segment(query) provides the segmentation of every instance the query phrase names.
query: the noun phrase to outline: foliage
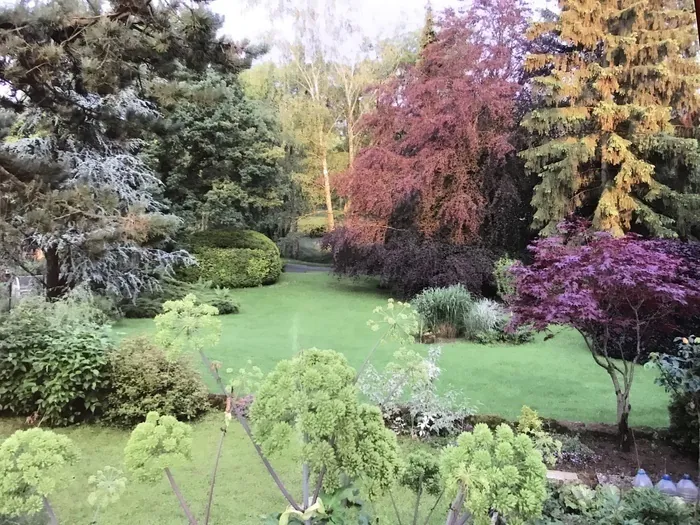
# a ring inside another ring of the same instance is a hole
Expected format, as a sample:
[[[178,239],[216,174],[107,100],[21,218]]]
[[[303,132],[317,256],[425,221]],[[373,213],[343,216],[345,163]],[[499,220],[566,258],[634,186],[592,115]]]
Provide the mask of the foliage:
[[[480,294],[489,288],[492,278],[494,255],[489,249],[471,246],[457,246],[441,242],[426,240],[411,234],[394,236],[385,243],[366,244],[361,242],[352,230],[341,227],[324,238],[324,245],[330,249],[333,257],[334,271],[338,274],[354,277],[363,276],[377,276],[381,284],[398,297],[409,298],[430,287],[445,287],[455,284],[463,284],[472,294]]]
[[[429,288],[424,290],[411,301],[412,306],[419,314],[425,330],[442,337],[455,337],[464,333],[465,327],[465,319],[473,304],[474,300],[471,295],[461,283],[444,288]]]
[[[370,364],[358,380],[359,389],[373,403],[380,407],[384,420],[398,433],[406,431],[406,426],[411,436],[424,438],[430,436],[451,435],[461,430],[466,418],[475,413],[475,408],[469,405],[462,391],[443,388],[438,390],[437,385],[442,370],[438,364],[441,353],[440,347],[430,347],[426,358],[416,352],[405,348],[398,350],[382,372],[378,371]]]
[[[192,263],[186,251],[167,251],[165,243],[182,224],[175,216],[165,213],[158,197],[160,180],[139,155],[152,123],[159,118],[158,108],[152,103],[152,85],[167,82],[180,74],[211,69],[234,73],[248,66],[256,52],[215,35],[223,22],[207,8],[207,2],[181,3],[136,1],[113,3],[98,1],[19,3],[0,10],[0,47],[7,60],[0,73],[3,107],[10,108],[17,119],[11,140],[3,142],[1,191],[7,198],[0,212],[0,246],[13,261],[26,249],[42,249],[47,262],[46,287],[48,296],[57,297],[78,283],[88,283],[117,296],[131,297],[153,284],[156,275],[170,272],[175,265]]]
[[[332,255],[328,250],[323,248],[322,240],[316,238],[304,236],[303,234],[293,232],[278,240],[277,244],[280,250],[281,256],[285,258],[315,263],[328,263],[332,262]]]
[[[579,465],[583,466],[589,464],[597,459],[598,455],[589,447],[582,442],[578,435],[560,434],[554,434],[555,441],[559,441],[561,445],[560,449],[557,455],[559,461],[563,461],[575,465]]]
[[[513,270],[517,280],[517,295],[511,302],[514,326],[529,322],[538,330],[545,330],[552,324],[568,325],[582,333],[596,363],[609,373],[617,398],[619,431],[625,447],[630,446],[628,420],[630,410],[629,397],[634,375],[634,365],[640,357],[643,341],[642,336],[648,327],[672,323],[674,318],[698,304],[700,281],[685,273],[683,261],[661,250],[656,242],[643,240],[632,236],[614,238],[608,233],[599,233],[589,236],[582,232],[585,225],[577,223],[565,223],[560,226],[560,235],[536,241],[531,248],[534,262],[529,266],[517,265]],[[611,358],[608,349],[615,344],[614,334],[621,331],[636,334],[638,343],[636,354],[630,365],[626,360],[619,364]],[[606,336],[601,340],[595,336],[602,333]]]
[[[409,203],[415,210],[412,227],[429,238],[444,239],[460,245],[477,240],[488,202],[483,187],[486,177],[498,177],[512,148],[508,136],[514,125],[514,99],[519,87],[513,67],[522,48],[527,10],[521,2],[483,1],[459,15],[447,10],[437,23],[437,40],[423,49],[417,63],[378,87],[376,108],[364,118],[363,128],[369,136],[369,145],[361,151],[340,185],[340,193],[350,200],[344,225],[356,235],[357,243],[383,243],[395,211]]]
[[[110,390],[104,406],[103,419],[109,423],[127,427],[132,427],[144,420],[148,413],[153,412],[173,416],[180,420],[193,420],[209,408],[208,390],[199,373],[194,367],[189,356],[180,356],[175,359],[170,358],[163,349],[144,336],[123,340],[118,349],[109,354]]]
[[[365,476],[371,481],[370,492],[381,492],[393,482],[398,466],[396,438],[391,431],[385,428],[379,410],[374,407],[360,403],[355,385],[355,372],[341,354],[328,350],[304,350],[292,359],[280,362],[261,385],[250,412],[256,438],[266,452],[274,452],[286,445],[293,436],[299,435],[303,442],[303,459],[316,476],[325,468],[324,487],[329,490],[339,487],[341,474],[347,474],[352,480]]]
[[[69,438],[55,433],[37,428],[16,432],[0,444],[0,507],[0,515],[16,516],[38,513],[44,506],[44,501],[56,488],[59,478],[66,466],[75,462],[78,457],[77,449]]]
[[[545,516],[534,523],[538,525],[568,524],[573,525],[624,525],[631,524],[654,525],[658,524],[681,525],[691,525],[697,522],[693,517],[692,506],[686,505],[678,498],[672,498],[652,488],[645,489],[635,488],[621,494],[619,488],[611,485],[599,485],[594,491],[584,485],[565,484],[553,492],[547,502]]]
[[[87,306],[81,307],[74,303],[65,304],[61,302],[50,303],[38,299],[24,301],[10,312],[0,318],[0,408],[16,415],[25,415],[52,425],[64,425],[84,419],[100,409],[104,391],[107,384],[107,352],[112,346],[108,327],[94,323],[95,310]]]
[[[155,335],[155,341],[165,349],[169,358],[186,353],[195,353],[218,343],[221,333],[221,321],[215,318],[219,313],[214,306],[199,303],[195,295],[187,295],[180,301],[169,301],[163,304],[163,313],[153,318],[157,331]]]
[[[502,424],[493,432],[484,424],[477,424],[472,433],[464,433],[459,436],[456,446],[447,448],[442,452],[441,471],[450,495],[457,495],[453,507],[457,516],[467,511],[475,525],[491,524],[491,511],[496,512],[506,522],[518,522],[540,517],[546,496],[546,469],[541,456],[527,435],[514,433],[508,425]],[[457,523],[455,518],[452,522],[448,517],[448,524]]]
[[[549,467],[554,467],[561,454],[562,448],[562,442],[556,439],[548,432],[544,430],[543,423],[537,412],[526,406],[523,406],[516,427],[518,432],[527,435],[531,438],[536,449],[540,451],[542,455],[544,463]]]
[[[213,285],[231,288],[257,286],[263,284],[272,284],[279,278],[282,268],[279,249],[270,239],[260,233],[246,230],[210,230],[196,233],[190,236],[188,241],[199,262],[199,266],[185,269],[183,277],[190,281],[200,278],[212,281]]]
[[[288,175],[283,172],[280,160],[284,157],[277,119],[246,97],[237,78],[209,72],[198,80],[181,81],[176,87],[167,86],[167,90],[160,97],[165,113],[164,127],[149,152],[164,184],[164,197],[172,203],[173,211],[182,218],[190,229],[204,229],[222,227],[246,228],[254,226],[268,214],[281,207],[290,183]]]
[[[696,445],[694,452],[700,450],[698,442],[698,427],[700,423],[700,338],[691,336],[675,339],[676,351],[672,354],[664,354],[652,353],[650,365],[658,367],[660,374],[656,382],[665,388],[671,395],[671,402],[669,406],[670,423],[669,432],[672,438],[683,446],[693,451],[692,444]]]
[[[489,299],[481,299],[472,303],[463,316],[463,322],[465,334],[469,339],[477,339],[485,335],[496,332],[503,324],[502,320],[507,317],[507,313],[499,303]]]
[[[153,318],[163,312],[162,305],[167,301],[183,299],[186,295],[193,294],[203,303],[216,307],[220,315],[238,313],[240,307],[229,289],[213,286],[211,282],[200,279],[195,282],[191,283],[169,278],[165,278],[161,280],[159,288],[152,291],[140,294],[135,299],[123,301],[119,307],[124,316],[128,318]]]
[[[510,270],[518,261],[505,256],[503,256],[496,261],[493,274],[497,289],[498,294],[501,299],[505,301],[516,293],[515,279]]]
[[[118,501],[126,489],[127,480],[122,471],[116,468],[110,466],[106,466],[88,478],[88,484],[92,490],[88,495],[87,499],[90,506],[94,507],[98,510],[102,510]]]
[[[594,228],[620,236],[638,224],[652,235],[666,237],[689,233],[697,218],[698,184],[697,176],[698,146],[691,130],[699,107],[700,65],[694,60],[697,53],[696,24],[692,2],[684,1],[668,5],[649,0],[613,3],[588,0],[566,0],[561,3],[561,16],[553,21],[535,22],[529,31],[532,37],[545,36],[559,41],[564,50],[532,54],[526,58],[526,69],[541,72],[531,82],[538,106],[525,117],[522,124],[533,136],[534,145],[522,153],[528,169],[540,177],[532,202],[536,210],[533,226],[547,233],[555,232],[557,223],[571,212],[592,213]],[[664,82],[658,83],[659,74],[663,74]]]
[[[386,330],[381,339],[388,338],[403,344],[413,342],[415,336],[419,331],[419,316],[410,303],[406,303],[389,298],[386,305],[375,307],[372,313],[374,317],[367,321],[367,325],[374,333],[382,330],[385,326]]]
[[[146,421],[139,424],[132,432],[124,451],[125,465],[128,470],[137,480],[147,482],[155,482],[163,474],[163,470],[190,458],[192,445],[191,427],[178,421],[174,417],[165,415],[161,416],[155,412],[151,412],[146,416]]]

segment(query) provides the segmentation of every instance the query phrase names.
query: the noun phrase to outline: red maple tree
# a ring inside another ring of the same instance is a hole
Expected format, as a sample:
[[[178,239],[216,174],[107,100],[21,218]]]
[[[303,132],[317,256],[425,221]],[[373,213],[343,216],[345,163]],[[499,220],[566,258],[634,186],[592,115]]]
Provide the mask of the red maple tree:
[[[439,20],[437,40],[424,49],[417,64],[378,88],[376,109],[363,119],[362,128],[369,137],[369,145],[360,152],[351,170],[341,178],[339,192],[350,201],[345,225],[362,243],[382,242],[391,218],[397,208],[409,201],[414,205],[416,227],[422,234],[460,244],[475,241],[484,217],[487,201],[483,189],[484,177],[502,167],[505,156],[513,149],[508,139],[514,126],[514,104],[519,85],[519,67],[526,23],[526,9],[520,0],[478,0],[462,15],[448,9]]]

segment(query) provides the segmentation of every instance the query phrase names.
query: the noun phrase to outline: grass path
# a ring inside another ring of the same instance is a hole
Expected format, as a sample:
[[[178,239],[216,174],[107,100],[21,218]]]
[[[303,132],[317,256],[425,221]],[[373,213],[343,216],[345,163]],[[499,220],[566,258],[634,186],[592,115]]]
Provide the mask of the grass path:
[[[278,361],[290,357],[300,349],[315,347],[343,352],[353,366],[359,367],[378,336],[365,326],[374,307],[384,303],[387,297],[381,294],[372,283],[337,279],[322,273],[284,274],[280,282],[273,286],[239,290],[235,294],[241,303],[241,314],[222,317],[223,333],[220,344],[210,352],[210,357],[236,369],[242,366],[250,359],[264,370],[271,370]],[[570,331],[562,331],[547,342],[539,335],[533,343],[519,346],[488,345],[460,342],[443,345],[442,382],[462,389],[481,412],[515,418],[524,403],[536,409],[544,416],[568,420],[611,423],[615,421],[615,400],[609,376],[595,364],[579,335]],[[655,375],[639,366],[633,387],[631,425],[667,426],[667,396],[653,381]],[[148,332],[154,328],[151,320],[127,320],[114,328],[123,335]],[[394,347],[388,344],[380,347],[373,361],[380,366],[391,358]]]

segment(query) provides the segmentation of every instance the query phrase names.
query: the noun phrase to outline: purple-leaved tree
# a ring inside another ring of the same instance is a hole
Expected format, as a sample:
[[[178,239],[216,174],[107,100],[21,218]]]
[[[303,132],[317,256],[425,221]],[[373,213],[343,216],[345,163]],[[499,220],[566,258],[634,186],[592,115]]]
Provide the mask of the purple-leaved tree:
[[[512,271],[516,278],[516,294],[512,299],[513,327],[529,323],[539,330],[546,330],[553,325],[569,326],[581,333],[596,363],[608,373],[614,386],[617,404],[617,422],[622,448],[628,451],[631,443],[629,426],[630,396],[636,364],[643,350],[645,332],[661,325],[671,326],[682,311],[697,310],[700,300],[700,281],[685,269],[686,261],[669,250],[666,244],[630,236],[616,238],[604,233],[589,234],[585,223],[579,222],[560,223],[558,235],[538,240],[530,246],[534,261],[528,266],[516,265]],[[618,361],[609,356],[611,349],[619,343],[613,334],[631,334],[636,342],[636,354],[631,361]]]

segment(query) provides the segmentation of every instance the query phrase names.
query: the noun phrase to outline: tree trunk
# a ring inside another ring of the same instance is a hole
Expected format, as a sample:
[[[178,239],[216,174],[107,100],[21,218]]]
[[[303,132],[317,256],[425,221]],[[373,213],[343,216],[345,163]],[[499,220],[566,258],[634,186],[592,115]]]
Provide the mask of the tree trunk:
[[[631,450],[631,433],[629,425],[629,415],[631,409],[627,395],[621,393],[617,395],[617,419],[618,433],[620,441],[620,446],[623,452],[628,452]]]
[[[350,116],[347,123],[348,143],[349,168],[353,167],[354,160],[356,155],[355,150],[354,120]]]
[[[60,298],[67,292],[65,279],[61,277],[60,267],[61,267],[60,259],[56,248],[53,247],[48,249],[44,250],[44,254],[46,263],[46,297],[50,300],[55,300]]]
[[[327,161],[327,153],[324,146],[322,153],[322,161],[324,184],[327,215],[327,223],[329,231],[333,231],[335,226],[331,195],[330,182]]]

